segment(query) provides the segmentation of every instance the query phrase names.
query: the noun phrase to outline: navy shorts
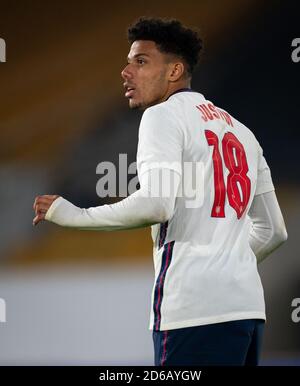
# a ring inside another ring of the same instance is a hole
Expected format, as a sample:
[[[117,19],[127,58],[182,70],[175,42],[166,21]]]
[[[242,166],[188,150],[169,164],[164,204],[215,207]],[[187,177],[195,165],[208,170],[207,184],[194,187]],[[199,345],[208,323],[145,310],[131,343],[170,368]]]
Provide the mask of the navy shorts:
[[[264,327],[264,320],[258,319],[250,319],[248,320],[240,320],[178,329],[162,331],[153,331],[153,335],[155,362],[156,366],[196,365],[197,366],[257,366],[259,361]]]

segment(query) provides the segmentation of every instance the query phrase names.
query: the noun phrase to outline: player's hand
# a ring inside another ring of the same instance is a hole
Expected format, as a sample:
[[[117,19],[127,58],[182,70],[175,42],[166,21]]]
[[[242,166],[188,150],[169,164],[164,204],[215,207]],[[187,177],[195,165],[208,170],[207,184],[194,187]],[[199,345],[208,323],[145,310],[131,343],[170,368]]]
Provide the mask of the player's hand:
[[[59,197],[61,196],[57,195],[43,195],[41,196],[37,196],[34,201],[33,208],[35,212],[35,216],[33,220],[33,225],[37,225],[37,224],[45,219],[46,214],[48,210],[54,201]]]

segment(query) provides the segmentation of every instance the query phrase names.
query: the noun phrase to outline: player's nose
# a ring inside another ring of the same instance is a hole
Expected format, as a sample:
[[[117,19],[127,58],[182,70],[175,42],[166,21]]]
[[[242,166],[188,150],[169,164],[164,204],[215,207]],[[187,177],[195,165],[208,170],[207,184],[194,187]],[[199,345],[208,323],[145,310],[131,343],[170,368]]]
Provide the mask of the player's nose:
[[[128,65],[122,70],[121,75],[124,80],[130,79],[132,78],[132,74],[129,69],[129,65]]]

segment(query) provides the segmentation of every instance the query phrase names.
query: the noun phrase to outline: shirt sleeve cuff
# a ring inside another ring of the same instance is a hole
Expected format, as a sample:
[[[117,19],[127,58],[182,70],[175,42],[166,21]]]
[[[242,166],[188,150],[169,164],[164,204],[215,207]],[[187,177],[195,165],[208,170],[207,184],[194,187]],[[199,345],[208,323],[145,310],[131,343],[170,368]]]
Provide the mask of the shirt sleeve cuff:
[[[63,197],[59,197],[55,200],[54,200],[47,212],[45,216],[45,219],[50,222],[56,209],[65,201],[66,201]]]

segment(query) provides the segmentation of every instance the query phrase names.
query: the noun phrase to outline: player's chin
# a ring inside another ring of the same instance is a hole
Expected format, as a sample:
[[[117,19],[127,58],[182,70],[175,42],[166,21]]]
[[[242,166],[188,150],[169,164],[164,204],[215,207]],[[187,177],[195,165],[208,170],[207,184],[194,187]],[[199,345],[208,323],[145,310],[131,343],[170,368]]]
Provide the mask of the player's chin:
[[[142,108],[142,104],[137,100],[133,98],[130,98],[129,101],[129,107],[132,109],[140,109]]]

